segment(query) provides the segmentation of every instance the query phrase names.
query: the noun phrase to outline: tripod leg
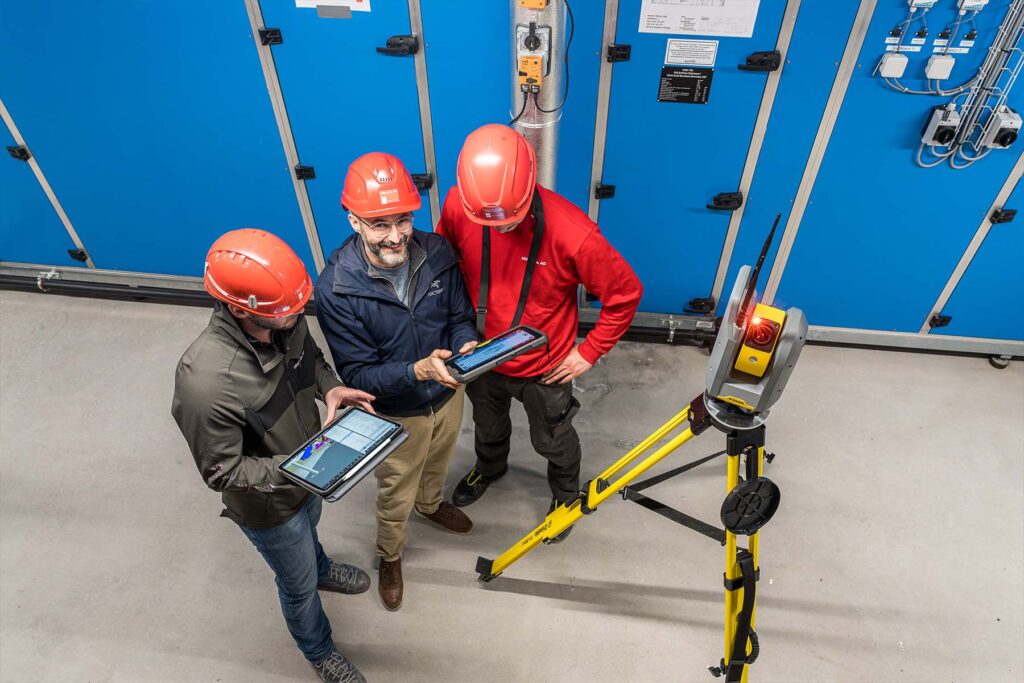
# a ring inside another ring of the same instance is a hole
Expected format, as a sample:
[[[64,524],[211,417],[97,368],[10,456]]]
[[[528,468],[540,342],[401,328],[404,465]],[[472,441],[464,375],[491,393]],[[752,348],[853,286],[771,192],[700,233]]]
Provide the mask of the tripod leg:
[[[588,489],[568,505],[559,506],[551,513],[532,531],[494,560],[478,557],[476,568],[482,581],[490,581],[523,556],[541,544],[544,540],[553,538],[588,514],[594,511],[597,507],[685,443],[695,435],[691,429],[687,428],[632,468],[619,476],[614,482],[609,482],[610,478],[624,469],[627,464],[641,455],[660,439],[654,439],[655,434],[663,436],[670,430],[665,428],[674,422],[678,425],[684,420],[688,410],[681,413],[684,419],[676,421],[679,416],[664,426],[630,452],[631,458],[627,461],[625,457],[614,464],[589,483]]]
[[[736,534],[726,529],[726,555],[725,634],[723,668],[727,683],[747,683],[750,663],[756,658],[757,638],[753,628],[756,609],[756,584],[758,572],[758,536],[756,532],[748,535],[748,549],[737,548]],[[727,437],[727,490],[731,492],[739,484],[741,457],[746,459],[745,475],[748,482],[762,475],[764,458],[764,428],[745,432],[730,432]]]
[[[740,597],[738,590],[730,590],[725,590],[724,641],[725,662],[729,662],[734,638]],[[725,562],[725,578],[729,581],[736,581],[739,577],[739,566],[736,560],[737,554],[737,543],[735,534],[726,529]],[[739,473],[739,454],[728,453],[727,458],[727,492],[731,492],[738,485]]]
[[[759,531],[749,536],[748,544],[748,548],[753,558],[753,567],[756,574],[759,569]],[[762,476],[763,472],[764,458],[764,447],[757,448],[756,463],[756,476]],[[751,631],[755,631],[756,609],[756,601],[751,616],[750,627]],[[744,672],[743,683],[747,683],[747,677],[748,667]]]

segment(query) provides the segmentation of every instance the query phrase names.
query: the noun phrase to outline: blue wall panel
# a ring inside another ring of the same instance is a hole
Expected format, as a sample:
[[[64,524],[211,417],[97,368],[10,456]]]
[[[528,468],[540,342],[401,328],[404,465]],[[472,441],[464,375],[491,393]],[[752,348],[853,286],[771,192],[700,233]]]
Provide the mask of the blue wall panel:
[[[315,9],[297,8],[294,0],[261,0],[265,24],[282,30],[283,42],[272,49],[301,164],[314,166],[317,178],[305,181],[325,257],[353,232],[339,203],[347,168],[354,159],[370,151],[385,151],[400,158],[412,174],[425,172],[425,165],[413,58],[386,56],[376,52],[376,47],[385,45],[388,36],[410,33],[408,7],[405,2],[373,2],[373,12],[354,12],[351,19],[321,18]],[[416,216],[416,225],[422,229],[431,229],[428,195],[422,194],[423,206]]]
[[[2,1],[0,29],[0,95],[43,165],[50,182],[99,268],[200,276],[207,248],[218,235],[229,229],[256,225],[273,231],[289,242],[312,268],[311,258],[243,2],[175,3],[148,0],[72,3],[56,0]]]
[[[930,169],[917,168],[912,160],[931,107],[950,98],[904,95],[889,89],[872,71],[884,49],[884,38],[907,14],[906,2],[883,0],[878,5],[776,298],[776,304],[803,307],[810,321],[818,325],[916,332],[1008,175],[1017,155],[1011,151],[997,151],[967,170],[955,171],[946,166]],[[970,55],[959,55],[954,75],[963,79],[975,71],[1006,10],[992,6],[978,17],[978,45]],[[905,84],[920,88],[925,84],[913,77],[922,73],[933,38],[954,16],[954,3],[942,4],[927,17],[931,32],[924,52],[911,56]]]
[[[54,265],[85,265],[70,258],[66,250],[76,248],[38,182],[27,162],[15,160],[3,149],[0,158],[0,261],[10,261]],[[7,127],[0,123],[0,147],[5,148],[16,144]]]
[[[459,3],[455,21],[452,5],[434,0],[424,0],[422,7],[439,185],[442,199],[455,182],[455,172],[458,153],[467,134],[485,123],[507,123],[518,110],[510,114],[510,86],[512,75],[512,61],[510,44],[511,12],[508,2]],[[602,55],[603,3],[575,0],[570,3],[576,20],[576,30],[570,50],[570,90],[561,121],[556,190],[585,210],[588,205],[598,78]]]
[[[931,333],[974,337],[1024,340],[1024,312],[1021,307],[1024,300],[1024,280],[1021,276],[1021,261],[1024,256],[1024,227],[1019,216],[1016,221],[993,226],[941,313],[953,317],[948,327],[934,329]],[[1005,208],[1015,208],[1024,212],[1024,183],[1019,183],[1005,204]]]
[[[777,212],[782,214],[779,229],[762,271],[759,290],[763,291],[811,150],[859,4],[859,0],[835,0],[827,3],[802,2],[781,78],[758,163],[748,195],[719,306],[719,314],[723,313],[739,267],[755,263]]]
[[[633,45],[631,61],[615,65],[603,181],[616,186],[616,197],[602,201],[600,221],[604,233],[634,267],[646,287],[641,310],[680,313],[690,299],[709,296],[731,213],[706,209],[715,194],[737,190],[766,78],[765,74],[741,71],[737,68],[751,52],[775,49],[785,2],[781,0],[762,0],[752,38],[711,38],[719,41],[717,61],[708,105],[657,102],[660,78],[668,39],[676,36],[638,32],[641,0],[625,0],[620,3],[616,42]]]

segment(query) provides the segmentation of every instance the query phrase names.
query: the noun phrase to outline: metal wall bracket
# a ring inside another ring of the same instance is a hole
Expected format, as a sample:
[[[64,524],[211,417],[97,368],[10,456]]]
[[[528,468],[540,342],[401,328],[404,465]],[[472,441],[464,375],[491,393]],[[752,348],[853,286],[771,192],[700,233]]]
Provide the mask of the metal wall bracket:
[[[314,167],[310,166],[297,165],[294,167],[295,177],[299,180],[309,180],[315,178],[315,171]]]
[[[944,327],[948,326],[952,320],[952,316],[936,314],[930,318],[929,325],[932,329]]]
[[[990,217],[990,221],[993,225],[1011,222],[1013,221],[1016,215],[1017,211],[1016,209],[998,209],[993,211]]]
[[[706,208],[713,210],[732,211],[738,209],[742,206],[744,198],[742,192],[726,192],[717,194],[713,199],[713,203],[706,205]]]
[[[739,70],[743,71],[766,72],[773,72],[778,70],[782,63],[782,57],[781,52],[777,50],[771,51],[763,51],[755,52],[747,57],[745,63],[738,65]]]
[[[38,289],[43,292],[47,291],[44,283],[51,280],[59,280],[62,276],[55,268],[51,268],[51,270],[37,274],[36,283]]]
[[[596,199],[605,199],[615,197],[615,185],[600,184],[600,183],[595,186],[595,191],[594,195]]]
[[[716,304],[715,298],[710,297],[705,298],[695,298],[690,300],[684,311],[691,314],[710,314],[715,310]]]
[[[283,38],[281,30],[277,28],[264,28],[259,30],[259,37],[261,44],[266,46],[275,45],[283,44]]]
[[[31,158],[31,154],[26,146],[7,146],[6,148],[11,157],[17,160],[23,161],[27,161]]]
[[[413,35],[396,35],[388,38],[385,47],[377,47],[376,52],[391,56],[410,56],[419,53],[419,39]]]
[[[625,44],[620,44],[610,43],[607,48],[607,53],[606,57],[607,61],[612,63],[629,61],[631,56],[631,45]]]
[[[418,174],[410,174],[414,184],[418,190],[423,191],[431,189],[434,184],[434,176],[429,173],[422,173]]]

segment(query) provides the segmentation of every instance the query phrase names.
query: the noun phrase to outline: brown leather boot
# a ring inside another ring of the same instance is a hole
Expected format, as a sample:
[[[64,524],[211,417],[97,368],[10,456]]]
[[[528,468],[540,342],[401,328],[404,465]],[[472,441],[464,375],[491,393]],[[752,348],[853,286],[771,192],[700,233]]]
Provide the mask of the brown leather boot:
[[[461,510],[447,501],[443,501],[434,513],[428,514],[415,510],[419,515],[443,528],[451,533],[462,535],[469,534],[473,527],[473,524],[469,517]]]
[[[380,598],[385,608],[390,611],[396,611],[401,607],[403,600],[403,581],[401,569],[401,558],[392,562],[380,559],[378,586]]]

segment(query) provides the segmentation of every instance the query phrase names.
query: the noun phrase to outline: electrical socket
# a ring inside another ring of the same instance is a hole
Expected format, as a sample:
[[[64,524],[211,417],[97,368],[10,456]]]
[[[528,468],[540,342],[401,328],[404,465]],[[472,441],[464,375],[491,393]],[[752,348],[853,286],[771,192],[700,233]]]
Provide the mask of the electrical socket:
[[[927,145],[948,146],[953,140],[961,121],[960,113],[954,108],[950,108],[940,105],[933,108],[931,116],[922,132],[922,142]]]
[[[1011,146],[1017,138],[1023,123],[1021,117],[1013,110],[1004,106],[992,114],[989,122],[985,126],[986,131],[982,138],[981,143],[983,147],[1002,149]]]

